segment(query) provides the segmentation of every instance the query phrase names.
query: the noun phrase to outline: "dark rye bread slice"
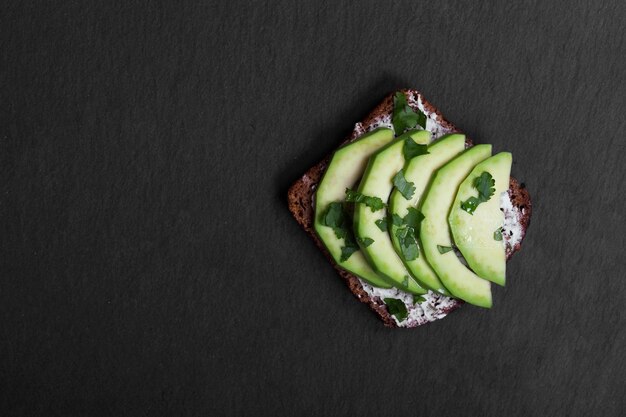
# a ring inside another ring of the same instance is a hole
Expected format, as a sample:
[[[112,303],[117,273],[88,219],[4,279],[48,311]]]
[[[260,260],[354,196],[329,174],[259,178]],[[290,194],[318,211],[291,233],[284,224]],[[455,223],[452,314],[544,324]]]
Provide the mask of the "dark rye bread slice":
[[[339,267],[330,255],[316,234],[313,227],[314,216],[313,199],[317,185],[321,179],[332,155],[328,156],[311,168],[291,186],[288,192],[288,206],[295,219],[312,238],[347,284],[354,295],[362,302],[368,304],[370,308],[380,316],[387,327],[414,327],[443,317],[460,306],[462,301],[449,298],[430,293],[432,310],[426,315],[427,306],[421,310],[423,317],[406,326],[399,326],[397,320],[390,315],[381,297],[371,294],[372,287],[364,283],[357,277]],[[516,231],[515,242],[511,237],[512,231],[505,230],[503,234],[505,239],[507,260],[516,252],[520,250],[521,242],[529,225],[532,211],[530,196],[524,185],[511,176],[508,194],[513,209],[504,215],[515,217]],[[393,111],[393,94],[389,94],[362,122],[356,124],[352,133],[340,145],[353,141],[365,133],[379,126],[387,124]],[[440,112],[433,106],[416,90],[401,90],[407,97],[409,103],[415,110],[421,103],[421,108],[436,127],[436,137],[447,133],[460,132],[453,124],[444,119]],[[472,142],[468,137],[466,146],[472,146]]]

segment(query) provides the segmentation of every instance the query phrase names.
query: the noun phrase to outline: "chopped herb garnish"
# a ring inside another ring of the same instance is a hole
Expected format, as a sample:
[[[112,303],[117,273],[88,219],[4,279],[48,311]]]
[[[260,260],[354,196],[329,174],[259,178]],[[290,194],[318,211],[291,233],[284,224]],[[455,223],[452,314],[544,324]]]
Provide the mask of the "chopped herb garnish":
[[[346,241],[346,246],[341,247],[341,253],[340,262],[344,262],[349,259],[350,256],[355,252],[359,250],[359,246],[354,242],[350,242]]]
[[[398,228],[395,233],[396,237],[401,240],[405,238],[409,232],[407,227],[401,227],[403,228]]]
[[[419,257],[419,252],[416,235],[415,234],[415,229],[408,227],[404,227],[396,230],[396,236],[398,239],[403,258],[407,261],[413,261]]]
[[[329,204],[329,205],[322,217],[322,224],[333,229],[337,238],[341,239],[346,237],[349,232],[349,228],[346,221],[347,217],[343,207],[342,203],[338,202],[334,202]]]
[[[376,220],[375,223],[379,229],[383,232],[385,232],[388,230],[387,219],[388,218],[381,218],[383,219]]]
[[[397,299],[389,298],[384,298],[384,302],[387,306],[388,311],[391,315],[395,316],[398,321],[401,322],[405,320],[408,316],[408,312],[405,305],[403,301]]]
[[[472,215],[480,203],[480,200],[476,197],[472,196],[467,200],[463,202],[461,202],[461,208],[468,213]]]
[[[495,181],[490,173],[484,172],[474,181],[474,186],[478,189],[479,193],[479,197],[485,201],[489,200],[491,196],[495,193]]]
[[[425,297],[424,297],[421,295],[413,295],[413,302],[414,304],[418,304],[426,301]]]
[[[501,227],[495,231],[493,236],[494,240],[498,241],[502,241],[503,237],[502,234],[503,228]]]
[[[421,224],[421,221],[425,218],[423,214],[417,209],[409,206],[407,215],[403,218],[403,223],[410,227],[414,228],[418,232]]]
[[[366,237],[364,238],[357,238],[357,240],[361,243],[363,247],[367,247],[374,243],[374,240],[370,238]]]
[[[407,237],[401,244],[401,248],[403,256],[405,257],[406,261],[413,261],[419,257],[419,251],[417,243],[414,239],[410,241]]]
[[[428,149],[428,145],[422,144],[417,144],[411,137],[407,137],[404,143],[403,148],[403,152],[405,160],[407,161],[417,156],[429,153],[427,149]]]
[[[402,217],[394,213],[391,216],[393,225],[397,226],[401,226],[403,225],[403,221]]]
[[[480,176],[475,179],[473,185],[478,191],[478,197],[473,196],[461,203],[461,208],[468,213],[472,215],[479,204],[488,201],[492,197],[495,192],[495,181],[489,172],[483,172]]]
[[[408,288],[409,278],[408,274],[407,276],[406,274],[402,282],[402,284],[403,286]]]
[[[437,248],[440,254],[444,254],[453,250],[453,247],[449,246],[445,246],[437,245]]]
[[[393,184],[403,196],[407,200],[411,199],[416,189],[413,182],[409,182],[405,179],[402,169],[393,177]]]
[[[322,224],[332,228],[337,238],[345,240],[345,245],[341,249],[340,263],[346,261],[355,251],[359,250],[348,221],[349,217],[345,211],[342,203],[338,202],[334,202],[329,204],[329,205],[322,217]]]
[[[367,206],[374,212],[378,210],[383,209],[385,206],[384,202],[378,197],[373,197],[364,195],[355,190],[351,190],[347,188],[346,191],[346,202],[363,203]]]
[[[421,221],[425,218],[420,211],[412,207],[410,207],[406,216],[403,218],[394,213],[394,225],[400,227],[394,232],[399,242],[403,258],[407,261],[413,261],[419,257],[419,248],[417,238],[419,232]]]
[[[406,97],[403,93],[399,92],[394,95],[394,107],[393,111],[392,122],[396,135],[402,134],[405,130],[414,128],[419,124],[424,130],[426,126],[426,117],[424,113],[419,110],[416,112],[408,105]]]

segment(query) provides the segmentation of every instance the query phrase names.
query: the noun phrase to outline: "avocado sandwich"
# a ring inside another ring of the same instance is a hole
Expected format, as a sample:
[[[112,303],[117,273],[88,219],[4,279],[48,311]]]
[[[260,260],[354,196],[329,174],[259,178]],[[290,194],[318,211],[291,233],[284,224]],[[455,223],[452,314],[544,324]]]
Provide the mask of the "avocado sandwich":
[[[311,168],[291,186],[288,192],[289,209],[297,221],[325,254],[356,297],[371,308],[390,327],[415,327],[442,318],[465,303],[485,308],[492,307],[492,283],[505,286],[506,262],[519,250],[529,224],[532,211],[530,197],[525,185],[510,176],[512,156],[509,152],[494,153],[490,144],[475,144],[452,124],[416,90],[401,90],[387,96],[363,121],[356,124],[351,134],[334,153]]]

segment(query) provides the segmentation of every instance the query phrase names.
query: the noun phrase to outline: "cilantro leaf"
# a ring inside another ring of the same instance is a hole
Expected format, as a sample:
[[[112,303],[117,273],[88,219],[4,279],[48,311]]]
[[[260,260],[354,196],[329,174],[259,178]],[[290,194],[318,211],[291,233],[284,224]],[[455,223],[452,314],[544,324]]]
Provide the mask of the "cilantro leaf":
[[[367,206],[374,212],[381,209],[385,208],[385,203],[379,197],[375,197],[367,196],[362,194],[357,191],[346,188],[346,202],[363,203]]]
[[[503,237],[502,234],[503,228],[501,227],[497,229],[496,230],[493,236],[494,240],[498,241],[502,241]]]
[[[453,247],[449,246],[445,246],[437,245],[437,248],[440,254],[444,254],[453,250]]]
[[[411,199],[416,189],[413,182],[409,182],[405,179],[402,169],[393,177],[393,184],[403,196],[407,200]]]
[[[402,286],[406,287],[407,288],[408,288],[409,278],[408,274],[407,276],[406,274],[402,282]]]
[[[394,108],[392,118],[392,122],[396,135],[403,133],[408,128],[414,128],[419,124],[424,130],[426,126],[426,117],[424,113],[419,110],[416,112],[408,105],[406,97],[403,93],[399,92],[394,95]]]
[[[383,219],[376,220],[375,223],[378,228],[383,232],[385,232],[388,230],[387,219],[388,218],[381,218]]]
[[[413,207],[409,207],[407,215],[403,218],[403,223],[412,228],[419,232],[421,222],[425,217],[419,210]]]
[[[367,247],[374,243],[374,240],[370,238],[366,237],[364,238],[357,238],[357,240],[364,246],[362,247]]]
[[[403,228],[398,228],[395,232],[396,237],[400,240],[405,239],[408,233],[408,228],[406,227],[401,227]]]
[[[404,228],[397,229],[395,234],[398,239],[403,258],[407,261],[411,261],[417,259],[419,256],[419,251],[417,243],[417,239],[415,234],[415,230],[411,227],[402,227]]]
[[[404,143],[403,148],[403,152],[405,160],[407,161],[417,156],[429,153],[427,149],[428,149],[428,145],[422,144],[417,144],[411,137],[407,137]]]
[[[495,181],[489,172],[483,172],[480,176],[475,179],[473,185],[478,191],[478,197],[473,196],[461,203],[461,208],[468,213],[472,215],[479,204],[488,201],[492,197],[495,192]]]
[[[338,202],[330,203],[326,210],[322,216],[322,224],[333,229],[337,238],[341,239],[346,237],[349,232],[347,221],[347,217],[343,207],[342,203]]]
[[[398,215],[394,213],[391,216],[393,225],[398,226],[402,226],[403,224],[403,218]]]
[[[404,218],[395,213],[391,214],[392,221],[394,226],[407,226],[419,231],[421,221],[425,218],[423,214],[417,209],[413,207],[409,207],[407,213]]]
[[[330,203],[324,215],[323,214],[323,219],[324,225],[331,227],[339,227],[343,224],[344,220],[344,215],[341,203],[337,202],[332,202],[334,203]]]
[[[359,250],[359,246],[354,242],[346,242],[346,245],[341,248],[341,253],[340,262],[344,262],[349,259],[350,256],[355,252]]]
[[[495,181],[490,173],[484,171],[480,176],[475,179],[474,183],[474,187],[478,190],[479,194],[479,198],[483,201],[488,201],[495,192]]]
[[[425,297],[421,295],[413,295],[413,302],[414,304],[418,304],[426,301]]]
[[[407,261],[413,261],[419,257],[419,252],[417,243],[415,240],[405,239],[401,246],[401,250],[404,257]]]
[[[467,200],[463,202],[461,202],[461,208],[468,213],[472,215],[474,215],[473,214],[477,207],[481,202],[477,197],[472,196]]]
[[[397,299],[389,298],[384,298],[384,302],[387,306],[388,311],[391,315],[395,316],[398,321],[401,322],[405,320],[408,316],[408,312],[405,305],[403,301]]]
[[[355,252],[360,249],[359,247],[354,239],[354,237],[348,220],[349,218],[341,202],[334,202],[329,204],[322,216],[322,225],[332,228],[337,238],[345,240],[345,245],[341,249],[341,253],[340,262],[344,262]]]
[[[406,216],[403,218],[396,214],[392,214],[393,224],[398,227],[395,231],[395,235],[398,240],[402,257],[407,261],[413,261],[419,257],[419,249],[417,237],[421,222],[424,218],[423,214],[418,210],[412,207],[410,207]]]

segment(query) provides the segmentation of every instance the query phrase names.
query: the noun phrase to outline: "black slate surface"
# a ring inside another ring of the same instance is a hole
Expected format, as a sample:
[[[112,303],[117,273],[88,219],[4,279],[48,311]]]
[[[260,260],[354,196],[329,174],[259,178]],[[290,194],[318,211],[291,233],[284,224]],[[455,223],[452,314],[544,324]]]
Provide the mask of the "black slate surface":
[[[168,415],[224,415],[617,416],[625,414],[625,215],[625,2],[450,2],[272,2],[112,2],[3,3],[0,7],[0,318],[0,416]],[[383,96],[399,87],[418,88],[453,122],[480,143],[493,143],[495,150],[513,151],[513,174],[528,185],[534,200],[534,218],[522,251],[510,262],[507,288],[495,288],[495,306],[490,312],[468,306],[437,323],[409,331],[386,329],[367,308],[357,302],[286,209],[286,188],[307,168],[328,153]]]

